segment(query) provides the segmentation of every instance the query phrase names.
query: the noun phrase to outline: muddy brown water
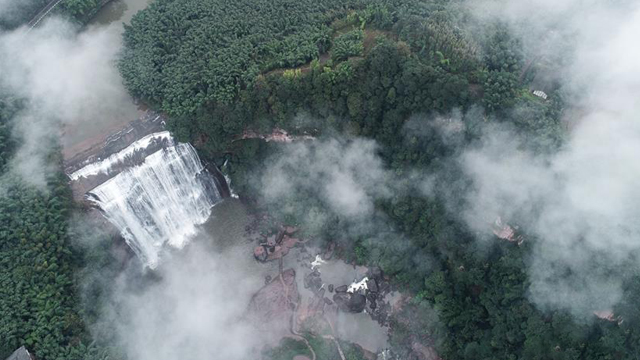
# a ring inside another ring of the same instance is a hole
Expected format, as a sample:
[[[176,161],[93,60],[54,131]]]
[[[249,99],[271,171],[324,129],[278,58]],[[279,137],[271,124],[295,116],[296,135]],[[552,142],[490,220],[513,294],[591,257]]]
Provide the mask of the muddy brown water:
[[[127,92],[121,82],[111,90],[110,96],[114,99],[118,99],[120,105],[117,112],[109,113],[104,119],[92,121],[82,121],[66,126],[63,130],[62,143],[64,147],[65,159],[69,159],[85,150],[104,142],[109,134],[115,133],[143,115],[145,109],[137,104]],[[105,5],[87,25],[86,31],[104,30],[114,32],[118,37],[124,30],[124,24],[128,24],[135,13],[145,8],[152,0],[113,0]]]
[[[147,7],[151,2],[151,0],[113,0],[104,6],[95,16],[90,23],[92,25],[106,25],[117,22],[128,24],[135,13]]]

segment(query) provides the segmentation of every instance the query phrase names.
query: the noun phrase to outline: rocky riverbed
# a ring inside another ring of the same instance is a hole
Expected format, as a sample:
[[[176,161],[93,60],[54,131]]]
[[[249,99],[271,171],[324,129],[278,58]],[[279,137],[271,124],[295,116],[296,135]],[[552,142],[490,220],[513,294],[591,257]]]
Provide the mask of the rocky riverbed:
[[[265,285],[256,295],[250,307],[250,312],[262,313],[260,319],[273,322],[281,332],[283,323],[290,321],[289,329],[290,335],[299,336],[300,333],[320,334],[352,343],[360,347],[368,357],[374,359],[388,347],[389,317],[400,302],[400,294],[392,290],[387,278],[379,268],[369,268],[351,265],[333,256],[334,248],[330,246],[324,249],[315,247],[312,241],[302,238],[297,227],[273,224],[268,214],[259,214],[254,216],[245,228],[247,238],[251,239],[254,249],[252,253],[257,263],[269,268],[278,268],[278,273],[266,275]]]

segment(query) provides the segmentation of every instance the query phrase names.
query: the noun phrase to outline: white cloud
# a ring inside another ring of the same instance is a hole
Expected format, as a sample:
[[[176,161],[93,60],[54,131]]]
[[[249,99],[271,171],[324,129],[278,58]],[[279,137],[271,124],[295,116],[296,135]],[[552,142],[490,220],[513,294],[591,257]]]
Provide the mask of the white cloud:
[[[636,183],[640,175],[640,100],[637,95],[640,89],[640,51],[634,43],[640,28],[640,10],[637,5],[620,2],[611,3],[575,1],[560,3],[549,1],[519,2],[488,2],[503,5],[502,9],[492,8],[492,15],[508,20],[515,29],[530,20],[529,28],[539,28],[539,32],[529,33],[528,37],[543,36],[551,30],[574,34],[576,42],[575,52],[561,73],[573,95],[568,106],[578,110],[579,117],[568,119],[574,124],[564,147],[554,155],[543,157],[526,151],[511,132],[492,128],[485,132],[481,146],[465,151],[460,160],[463,170],[474,179],[474,189],[466,195],[469,206],[463,216],[475,230],[489,231],[488,222],[498,216],[518,218],[531,234],[539,237],[530,271],[532,299],[542,306],[567,308],[578,314],[614,306],[621,297],[621,283],[614,273],[605,273],[602,268],[619,266],[640,252],[640,227],[636,220],[640,215],[640,190]]]

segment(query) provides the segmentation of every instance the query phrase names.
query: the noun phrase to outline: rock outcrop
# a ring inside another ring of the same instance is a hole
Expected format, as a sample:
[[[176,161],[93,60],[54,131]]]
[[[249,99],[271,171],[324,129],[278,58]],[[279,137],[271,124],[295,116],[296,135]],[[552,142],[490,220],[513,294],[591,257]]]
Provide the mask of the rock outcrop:
[[[24,346],[18,349],[11,354],[6,360],[33,360],[35,359]]]
[[[257,326],[261,328],[267,329],[274,333],[284,333],[288,332],[290,319],[294,309],[299,300],[299,294],[295,278],[297,273],[292,269],[286,269],[280,275],[276,276],[253,296],[248,307],[248,317]]]

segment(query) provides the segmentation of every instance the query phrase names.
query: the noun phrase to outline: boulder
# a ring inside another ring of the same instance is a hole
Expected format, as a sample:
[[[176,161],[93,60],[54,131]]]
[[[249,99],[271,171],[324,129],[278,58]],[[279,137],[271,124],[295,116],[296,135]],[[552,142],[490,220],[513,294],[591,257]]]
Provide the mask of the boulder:
[[[335,302],[339,309],[345,312],[356,313],[360,313],[365,309],[366,303],[366,298],[364,295],[355,293],[356,294],[344,293],[336,293],[333,297],[333,301]]]
[[[267,260],[268,256],[268,254],[264,246],[257,246],[254,250],[253,255],[254,253],[254,257],[257,261],[264,262]]]
[[[348,285],[341,285],[343,286],[336,287],[335,290],[336,293],[346,293],[348,289]]]
[[[7,360],[31,360],[35,359],[32,354],[31,355],[27,349],[23,346],[22,346],[11,354]]]
[[[379,282],[383,279],[383,272],[381,268],[377,266],[370,268],[367,272],[367,277],[371,279],[373,279]]]
[[[321,288],[322,286],[322,280],[320,276],[320,272],[315,271],[306,275],[303,280],[304,287],[312,290],[315,291]]]
[[[371,300],[369,304],[370,304],[370,308],[373,310],[375,310],[377,306],[376,300]]]
[[[323,252],[322,258],[323,260],[327,261],[331,259],[334,253],[335,247],[335,243],[332,242],[324,253]]]
[[[339,292],[341,293],[336,292],[333,297],[333,301],[338,307],[340,309],[344,311],[348,311],[348,307],[346,304],[349,302],[350,298],[349,294],[345,292]]]
[[[374,278],[370,278],[367,282],[367,288],[369,292],[374,293],[378,293],[379,291],[379,290],[376,279]]]
[[[347,305],[348,307],[349,312],[354,313],[358,313],[362,312],[365,308],[366,304],[366,297],[363,295],[355,293],[356,294],[351,294],[350,300],[349,301]]]

